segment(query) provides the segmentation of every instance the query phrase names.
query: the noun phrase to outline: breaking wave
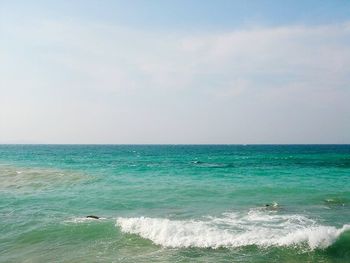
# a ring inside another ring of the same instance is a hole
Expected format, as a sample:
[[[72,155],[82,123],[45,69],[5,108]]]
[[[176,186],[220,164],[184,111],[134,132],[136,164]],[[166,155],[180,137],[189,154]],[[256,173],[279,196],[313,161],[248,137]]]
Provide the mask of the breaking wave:
[[[317,248],[323,249],[332,245],[339,237],[343,233],[350,230],[350,225],[345,225],[340,229],[330,226],[325,226],[319,225],[313,220],[301,215],[280,215],[261,211],[253,210],[244,215],[235,213],[227,213],[220,217],[207,217],[202,220],[174,220],[159,218],[137,217],[139,218],[117,218],[116,226],[119,226],[122,232],[132,234],[136,234],[158,245],[177,248],[186,247],[216,248],[223,247],[240,247],[254,245],[261,247],[280,246],[299,246],[306,245],[309,249],[313,250]]]

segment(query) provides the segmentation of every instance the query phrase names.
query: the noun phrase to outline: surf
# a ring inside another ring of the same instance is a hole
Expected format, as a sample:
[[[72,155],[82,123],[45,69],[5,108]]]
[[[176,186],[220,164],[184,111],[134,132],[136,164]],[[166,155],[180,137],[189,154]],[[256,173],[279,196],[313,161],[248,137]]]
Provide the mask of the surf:
[[[311,250],[328,248],[333,244],[346,232],[350,232],[350,225],[344,225],[340,228],[318,224],[313,220],[301,215],[281,215],[259,211],[250,211],[246,215],[242,215],[235,213],[228,213],[224,214],[220,217],[207,217],[200,220],[174,220],[166,218],[135,217],[131,218],[118,217],[116,221],[116,226],[120,228],[123,233],[131,234],[135,234],[145,239],[149,239],[155,244],[165,247],[176,248],[196,247],[203,248],[211,248],[216,249],[222,247],[229,248],[233,248],[249,246],[268,247],[303,247]]]

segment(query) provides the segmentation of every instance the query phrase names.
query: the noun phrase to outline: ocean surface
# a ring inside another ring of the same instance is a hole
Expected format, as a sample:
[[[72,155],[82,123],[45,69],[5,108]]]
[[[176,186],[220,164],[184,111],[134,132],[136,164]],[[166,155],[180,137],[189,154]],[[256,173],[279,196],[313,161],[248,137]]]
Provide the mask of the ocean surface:
[[[0,145],[0,262],[342,262],[350,262],[350,145],[24,145]],[[89,215],[100,216],[98,220],[85,217]]]

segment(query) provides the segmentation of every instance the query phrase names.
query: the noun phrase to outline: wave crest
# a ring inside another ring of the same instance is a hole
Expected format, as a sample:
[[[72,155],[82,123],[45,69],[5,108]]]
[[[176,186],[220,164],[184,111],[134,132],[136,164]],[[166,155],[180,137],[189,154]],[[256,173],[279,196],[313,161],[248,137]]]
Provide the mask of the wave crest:
[[[264,247],[275,246],[299,246],[305,243],[312,250],[318,248],[326,248],[333,244],[342,233],[350,229],[350,225],[345,225],[340,229],[330,226],[322,226],[318,225],[312,220],[300,215],[277,215],[262,213],[264,212],[255,211],[243,216],[233,213],[229,213],[225,214],[220,218],[209,217],[204,220],[174,220],[158,218],[139,217],[137,218],[126,218],[118,217],[116,225],[120,227],[122,232],[139,235],[143,238],[151,240],[154,243],[166,247],[196,247],[207,248],[230,247],[239,247],[253,245]]]

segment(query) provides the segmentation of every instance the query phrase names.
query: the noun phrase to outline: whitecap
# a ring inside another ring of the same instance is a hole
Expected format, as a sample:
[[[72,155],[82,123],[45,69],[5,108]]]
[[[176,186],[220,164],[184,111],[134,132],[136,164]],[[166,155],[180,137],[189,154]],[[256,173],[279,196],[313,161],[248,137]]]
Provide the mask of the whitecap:
[[[301,215],[285,215],[275,214],[256,210],[252,210],[245,214],[233,213],[226,213],[219,217],[207,217],[200,220],[173,220],[165,218],[155,218],[145,217],[125,218],[121,217],[117,218],[116,224],[124,233],[135,234],[143,238],[151,240],[155,244],[167,247],[172,247],[176,248],[185,247],[217,248],[222,247],[239,247],[253,245],[261,247],[280,246],[298,246],[305,245],[312,250],[318,248],[325,248],[333,244],[338,237],[344,232],[350,229],[350,225],[345,225],[339,229],[332,226],[325,226],[319,225],[313,220]]]

